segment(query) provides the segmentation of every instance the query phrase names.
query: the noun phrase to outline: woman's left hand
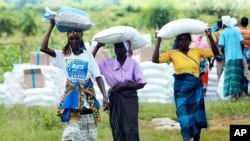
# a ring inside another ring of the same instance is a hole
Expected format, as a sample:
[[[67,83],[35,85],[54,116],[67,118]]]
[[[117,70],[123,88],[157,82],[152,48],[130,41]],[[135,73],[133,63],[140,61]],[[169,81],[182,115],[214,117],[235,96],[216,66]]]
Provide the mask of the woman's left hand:
[[[210,36],[211,34],[211,27],[207,27],[207,29],[205,31],[207,36]]]
[[[103,46],[105,46],[105,44],[103,43],[97,42],[97,43],[96,47],[99,48]]]
[[[121,90],[123,86],[123,84],[121,83],[117,83],[113,86],[112,91],[113,91],[117,92]]]

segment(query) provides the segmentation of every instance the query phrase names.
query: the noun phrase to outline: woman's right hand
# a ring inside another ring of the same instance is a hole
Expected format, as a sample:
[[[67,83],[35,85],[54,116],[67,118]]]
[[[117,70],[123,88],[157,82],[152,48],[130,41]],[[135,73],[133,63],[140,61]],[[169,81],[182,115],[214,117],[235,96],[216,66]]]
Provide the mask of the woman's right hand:
[[[211,27],[207,27],[207,29],[205,31],[207,36],[210,36],[211,34]]]
[[[50,18],[50,22],[51,26],[54,26],[55,24],[55,16],[53,16]]]
[[[156,38],[158,43],[161,43],[161,39],[162,41],[161,37],[158,36],[158,32],[160,31],[155,31],[155,38]]]
[[[162,39],[161,37],[158,37],[157,40],[160,44]]]
[[[155,38],[157,39],[159,37],[157,36],[159,31],[155,31]]]
[[[103,43],[97,42],[97,43],[96,47],[99,48],[103,46],[105,46],[105,44]]]

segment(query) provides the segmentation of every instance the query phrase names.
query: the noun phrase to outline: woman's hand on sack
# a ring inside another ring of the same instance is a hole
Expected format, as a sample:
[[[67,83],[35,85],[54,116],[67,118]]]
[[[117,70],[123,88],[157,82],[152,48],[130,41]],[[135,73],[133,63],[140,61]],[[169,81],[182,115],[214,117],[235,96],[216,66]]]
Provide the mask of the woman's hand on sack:
[[[205,31],[207,36],[210,36],[211,34],[211,27],[207,27],[207,29]]]
[[[157,36],[159,31],[155,31],[155,38],[157,39],[159,37]]]
[[[50,18],[50,22],[51,26],[54,26],[55,24],[55,15],[54,15]]]
[[[158,32],[160,31],[155,31],[155,37],[157,40],[157,44],[161,44],[161,42],[162,38],[158,36]]]
[[[105,46],[105,44],[103,43],[97,42],[97,43],[96,47],[99,48],[103,46]]]

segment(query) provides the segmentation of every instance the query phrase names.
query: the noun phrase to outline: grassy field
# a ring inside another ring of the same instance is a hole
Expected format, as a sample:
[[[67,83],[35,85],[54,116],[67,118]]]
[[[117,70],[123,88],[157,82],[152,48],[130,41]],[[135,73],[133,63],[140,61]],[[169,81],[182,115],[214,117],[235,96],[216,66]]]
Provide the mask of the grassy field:
[[[10,106],[0,105],[0,140],[3,141],[60,141],[61,137],[64,127],[64,123],[61,123],[59,118],[55,115],[57,110],[55,107],[44,107],[36,106],[30,107],[22,105],[16,105]],[[237,102],[229,101],[222,101],[206,102],[207,117],[208,117],[210,128],[202,130],[201,139],[203,141],[229,141],[229,124],[250,124],[250,97],[246,97]],[[140,103],[139,120],[139,128],[141,141],[181,141],[180,131],[176,129],[158,129],[152,124],[151,120],[154,118],[163,118],[168,117],[176,121],[175,109],[174,104],[158,104]],[[102,122],[98,124],[98,141],[112,141],[111,133],[108,120],[108,114],[102,111],[101,110]]]

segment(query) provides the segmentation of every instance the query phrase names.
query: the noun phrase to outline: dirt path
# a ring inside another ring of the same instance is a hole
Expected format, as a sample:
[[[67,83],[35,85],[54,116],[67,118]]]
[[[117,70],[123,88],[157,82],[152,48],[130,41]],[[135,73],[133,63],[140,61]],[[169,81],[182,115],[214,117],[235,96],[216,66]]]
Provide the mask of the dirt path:
[[[229,126],[233,124],[242,124],[246,125],[246,124],[250,125],[250,115],[244,116],[240,115],[242,116],[234,116],[232,117],[220,118],[207,121],[209,122],[209,128],[212,129],[229,129]],[[169,118],[155,118],[151,121],[152,123],[156,129],[179,129],[179,123]]]
[[[249,115],[247,116],[236,116],[224,118],[209,120],[210,129],[211,128],[229,128],[227,127],[233,124],[243,124],[247,125],[246,124],[250,125],[250,117]]]

